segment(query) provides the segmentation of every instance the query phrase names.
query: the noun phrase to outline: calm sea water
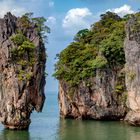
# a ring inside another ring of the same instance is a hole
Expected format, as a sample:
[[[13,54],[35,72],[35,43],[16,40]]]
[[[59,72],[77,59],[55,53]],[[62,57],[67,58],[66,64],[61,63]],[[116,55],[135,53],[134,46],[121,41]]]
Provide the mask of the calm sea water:
[[[1,124],[0,126],[0,140],[139,140],[140,138],[140,127],[134,127],[120,122],[100,121],[91,121],[71,120],[61,120],[59,119],[59,115],[57,101],[57,93],[48,93],[46,96],[46,104],[45,104],[43,112],[38,114],[39,113],[33,113],[32,116],[32,123],[29,129],[29,131],[15,131],[5,130]]]

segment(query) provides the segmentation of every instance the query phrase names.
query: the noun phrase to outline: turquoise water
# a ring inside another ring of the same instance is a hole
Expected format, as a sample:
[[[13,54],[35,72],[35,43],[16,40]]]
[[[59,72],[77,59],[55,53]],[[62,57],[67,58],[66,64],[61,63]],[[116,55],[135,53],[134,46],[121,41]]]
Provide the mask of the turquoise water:
[[[46,96],[46,104],[45,104],[43,112],[38,114],[39,113],[33,113],[32,116],[32,123],[29,129],[29,131],[15,131],[5,130],[1,124],[0,126],[0,140],[139,140],[140,138],[140,127],[134,127],[120,122],[104,121],[91,121],[71,120],[63,120],[59,119],[59,115],[57,101],[57,93],[48,93]]]

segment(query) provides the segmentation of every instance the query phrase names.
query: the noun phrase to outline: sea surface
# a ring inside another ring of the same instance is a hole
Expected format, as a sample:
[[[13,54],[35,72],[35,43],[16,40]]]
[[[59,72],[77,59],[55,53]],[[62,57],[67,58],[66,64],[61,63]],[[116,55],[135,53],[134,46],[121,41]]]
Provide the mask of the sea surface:
[[[130,126],[122,122],[106,121],[94,121],[88,120],[84,121],[80,120],[72,120],[68,119],[66,120],[62,120],[59,118],[59,114],[57,100],[57,93],[51,93],[51,92],[46,94],[46,100],[44,108],[42,113],[33,113],[31,117],[32,121],[32,122],[28,131],[17,131],[5,130],[1,124],[0,127],[0,140],[140,140],[140,127],[136,127]]]

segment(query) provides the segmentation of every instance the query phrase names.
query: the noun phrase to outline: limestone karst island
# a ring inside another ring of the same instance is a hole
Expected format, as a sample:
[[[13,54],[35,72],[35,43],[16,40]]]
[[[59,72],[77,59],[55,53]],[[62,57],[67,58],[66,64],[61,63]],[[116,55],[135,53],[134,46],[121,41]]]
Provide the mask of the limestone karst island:
[[[0,18],[0,120],[3,125],[7,128],[14,129],[27,129],[31,121],[30,118],[31,113],[34,109],[39,112],[42,110],[43,105],[45,98],[44,92],[45,78],[45,66],[46,58],[45,49],[43,41],[42,29],[44,20],[43,18],[31,18],[31,13],[24,15],[20,17],[16,17],[10,13],[7,13],[2,20]]]
[[[64,24],[60,26],[60,21],[56,21],[64,15],[59,15],[56,19],[52,16],[47,18],[42,16],[34,16],[35,14],[29,12],[19,16],[10,12],[0,19],[0,123],[0,140],[87,140],[136,140],[140,139],[140,14],[139,10],[127,12],[127,14],[121,15],[114,11],[110,10],[103,12],[96,21],[93,20],[89,28],[82,28],[81,24],[86,22],[87,18],[82,23],[79,15],[86,15],[82,10],[88,13],[88,15],[92,15],[90,11],[86,8],[76,8],[68,11],[65,17],[61,22]],[[69,32],[63,33],[66,28],[73,23],[77,24]],[[75,28],[80,29],[75,35],[72,34]],[[49,8],[55,8],[52,2]],[[67,39],[70,35],[74,39]],[[51,77],[58,85],[51,81]],[[52,42],[53,48],[50,47]]]
[[[60,113],[61,117],[70,118],[81,118],[85,119],[106,120],[123,120],[133,125],[140,125],[140,77],[139,79],[140,73],[140,21],[140,13],[126,15],[122,18],[116,14],[111,12],[107,12],[101,15],[101,19],[97,22],[91,25],[91,30],[86,29],[80,30],[75,36],[73,42],[69,44],[67,48],[57,55],[58,59],[59,59],[55,66],[56,71],[55,71],[54,75],[59,81],[59,101]]]

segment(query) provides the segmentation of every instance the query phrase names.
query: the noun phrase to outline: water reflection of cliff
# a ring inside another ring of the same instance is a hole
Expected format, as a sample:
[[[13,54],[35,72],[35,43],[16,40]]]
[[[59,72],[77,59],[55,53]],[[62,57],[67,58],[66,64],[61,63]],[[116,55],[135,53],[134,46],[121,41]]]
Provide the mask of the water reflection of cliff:
[[[140,139],[140,128],[138,127],[133,127],[123,123],[119,122],[113,122],[105,121],[107,122],[101,121],[90,121],[68,120],[61,120],[60,123],[60,128],[58,133],[59,137],[59,140],[96,140],[136,140]]]
[[[30,137],[30,135],[28,131],[17,131],[7,130],[3,129],[5,130],[1,131],[0,136],[0,140],[31,140]]]

